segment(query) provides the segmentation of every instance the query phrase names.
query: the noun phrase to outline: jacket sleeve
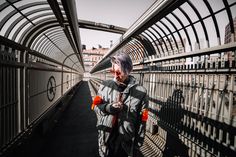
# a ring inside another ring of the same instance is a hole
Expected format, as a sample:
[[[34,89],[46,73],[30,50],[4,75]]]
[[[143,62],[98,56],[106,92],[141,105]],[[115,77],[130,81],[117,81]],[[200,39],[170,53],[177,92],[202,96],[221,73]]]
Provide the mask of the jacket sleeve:
[[[147,94],[146,94],[143,99],[141,103],[140,121],[140,122],[137,128],[136,141],[136,147],[140,147],[143,145],[146,129],[146,121],[143,121],[142,119],[142,115],[144,111],[148,109],[148,98]]]
[[[105,115],[110,114],[114,115],[118,113],[119,111],[120,113],[120,109],[115,108],[113,107],[111,102],[108,102],[107,97],[108,97],[107,93],[108,93],[107,91],[106,84],[110,84],[106,82],[103,82],[100,86],[98,91],[97,94],[97,95],[101,97],[103,101],[101,104],[95,106],[94,109],[95,112],[100,115]]]
[[[96,105],[94,108],[95,113],[100,116],[103,116],[107,114],[106,109],[106,107],[108,103],[106,102],[106,98],[104,92],[104,87],[105,89],[104,83],[104,81],[100,86],[98,91],[97,94],[97,95],[101,97],[103,101],[102,100],[102,104]]]

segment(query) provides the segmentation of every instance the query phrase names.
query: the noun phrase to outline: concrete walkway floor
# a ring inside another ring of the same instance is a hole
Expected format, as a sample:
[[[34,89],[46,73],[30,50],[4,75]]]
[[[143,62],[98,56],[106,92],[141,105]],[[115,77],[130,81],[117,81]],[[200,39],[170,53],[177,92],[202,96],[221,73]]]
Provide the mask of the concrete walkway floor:
[[[39,156],[43,157],[47,156],[64,157],[96,157],[98,148],[97,143],[96,117],[95,113],[90,109],[91,104],[92,100],[90,93],[89,87],[87,82],[82,82],[75,94],[68,107],[54,129],[50,134],[41,149]]]

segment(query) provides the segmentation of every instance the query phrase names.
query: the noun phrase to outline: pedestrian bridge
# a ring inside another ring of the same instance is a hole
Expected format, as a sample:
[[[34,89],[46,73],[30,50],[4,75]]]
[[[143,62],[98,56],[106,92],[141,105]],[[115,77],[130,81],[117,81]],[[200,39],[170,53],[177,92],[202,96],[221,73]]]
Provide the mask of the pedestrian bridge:
[[[136,20],[134,24],[127,29],[112,25],[77,19],[75,0],[69,0],[1,0],[0,5],[0,118],[0,156],[84,156],[88,157],[98,156],[97,149],[96,117],[90,108],[92,97],[95,96],[101,81],[113,78],[108,70],[111,66],[109,58],[118,52],[123,51],[131,56],[134,67],[132,75],[136,77],[138,82],[148,90],[149,100],[149,114],[144,145],[139,149],[144,157],[175,156],[236,156],[236,4],[236,0],[158,0]],[[80,28],[104,31],[122,34],[120,38],[98,62],[90,69],[91,76],[88,81],[84,81],[84,75],[85,69],[80,32]]]

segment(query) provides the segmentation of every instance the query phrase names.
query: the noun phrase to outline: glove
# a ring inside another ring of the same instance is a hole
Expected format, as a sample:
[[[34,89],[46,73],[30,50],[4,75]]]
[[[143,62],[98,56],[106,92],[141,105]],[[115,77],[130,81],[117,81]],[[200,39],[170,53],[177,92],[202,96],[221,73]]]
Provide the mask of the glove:
[[[115,114],[121,111],[123,107],[123,103],[121,102],[117,102],[115,103],[109,104],[106,106],[106,110],[108,113]]]
[[[97,105],[102,104],[103,101],[101,97],[99,96],[95,96],[94,100],[93,101],[93,105],[92,103],[91,109],[94,110],[94,107]]]
[[[148,117],[148,110],[146,109],[144,109],[142,113],[142,121],[145,122],[147,121]]]

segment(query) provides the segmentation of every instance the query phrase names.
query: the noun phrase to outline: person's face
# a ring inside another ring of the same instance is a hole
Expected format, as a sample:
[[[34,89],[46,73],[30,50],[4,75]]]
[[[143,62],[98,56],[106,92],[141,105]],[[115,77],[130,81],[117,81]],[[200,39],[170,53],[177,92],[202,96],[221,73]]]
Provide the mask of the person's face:
[[[119,65],[117,64],[112,64],[112,67],[111,72],[116,80],[120,82],[124,82],[128,76],[122,72],[122,71]]]

